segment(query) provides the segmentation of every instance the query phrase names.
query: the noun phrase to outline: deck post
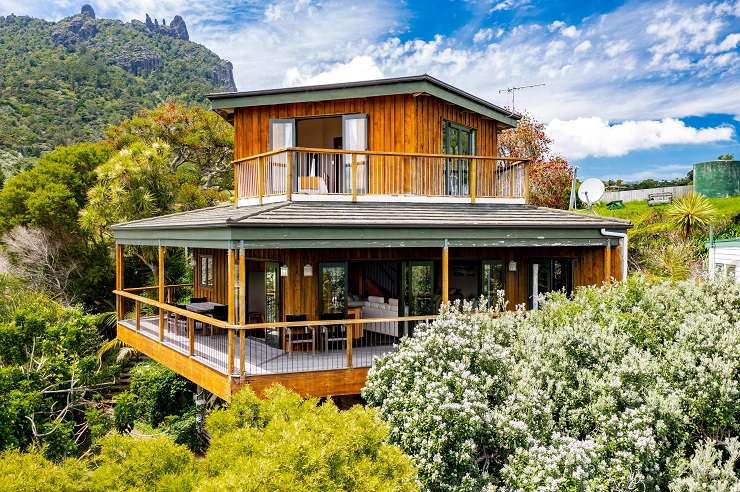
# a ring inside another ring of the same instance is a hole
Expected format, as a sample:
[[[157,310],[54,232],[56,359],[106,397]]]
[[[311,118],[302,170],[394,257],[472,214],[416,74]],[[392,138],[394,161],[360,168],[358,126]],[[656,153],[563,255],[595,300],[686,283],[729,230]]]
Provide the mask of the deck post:
[[[228,314],[227,318],[230,325],[235,325],[235,305],[235,249],[231,248],[228,251],[228,295]],[[227,372],[229,377],[233,374],[234,364],[235,343],[234,330],[233,328],[228,328],[228,349]]]
[[[135,327],[137,332],[140,331],[141,323],[141,306],[139,300],[135,301]]]
[[[351,182],[352,202],[357,202],[357,156],[354,152],[351,156]]]
[[[257,169],[257,188],[259,204],[262,205],[264,192],[263,173],[264,157],[260,157],[257,161],[256,165]]]
[[[160,244],[158,250],[158,300],[161,304],[165,302],[165,284],[164,280],[165,276],[165,246]],[[161,341],[164,340],[165,328],[165,312],[161,307],[159,310],[159,337]]]
[[[612,280],[611,249],[610,241],[608,239],[605,247],[604,254],[604,267],[605,271],[604,280]]]
[[[442,263],[441,267],[442,271],[442,303],[446,305],[449,301],[449,251],[448,242],[445,238],[442,254]]]
[[[244,247],[241,245],[239,252],[239,324],[243,325],[247,323],[246,313],[247,315],[246,280],[246,256]],[[240,375],[244,375],[245,371],[246,345],[246,335],[245,330],[239,330],[239,369]]]
[[[354,324],[350,325],[345,325],[346,329],[347,359],[347,367],[352,369],[353,365],[353,342],[354,328]]]
[[[237,168],[237,164],[232,164],[232,167],[234,179],[234,197],[233,199],[235,208],[236,207],[238,207],[239,193],[239,180]]]
[[[115,255],[116,277],[115,282],[116,290],[123,290],[124,286],[124,245],[117,243],[115,247]],[[116,309],[117,319],[120,320],[124,318],[124,299],[119,296],[116,296]]]
[[[515,168],[513,165],[510,165],[508,169],[509,171],[509,182],[510,192],[509,197],[513,199],[516,195],[515,194],[515,185],[516,181]]]
[[[523,169],[523,198],[524,198],[526,202],[528,197],[529,191],[529,184],[528,173],[530,162],[528,161],[523,164],[522,163]]]
[[[292,201],[292,194],[293,172],[293,152],[287,150],[287,158],[286,162],[287,167],[286,172],[286,197],[288,202]]]
[[[471,204],[472,203],[473,205],[476,201],[477,195],[477,163],[476,159],[471,159],[470,168],[470,175],[469,184],[470,189],[469,191]]]
[[[191,357],[195,355],[195,323],[193,319],[187,318],[187,324],[189,344],[189,354]]]

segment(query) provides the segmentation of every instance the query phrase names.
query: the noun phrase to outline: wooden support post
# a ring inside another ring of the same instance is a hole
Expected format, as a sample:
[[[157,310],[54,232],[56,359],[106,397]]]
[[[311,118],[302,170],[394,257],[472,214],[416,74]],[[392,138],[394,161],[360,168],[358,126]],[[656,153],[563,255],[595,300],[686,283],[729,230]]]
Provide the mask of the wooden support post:
[[[241,329],[243,330],[239,330],[239,372],[240,376],[244,375],[246,371],[245,362],[246,364],[246,330]]]
[[[138,301],[135,301],[135,325],[136,331],[140,331],[141,319],[141,308],[140,301],[136,300]]]
[[[357,201],[357,155],[353,153],[351,156],[351,183],[352,201],[355,202]]]
[[[610,242],[607,242],[607,245],[605,246],[604,261],[604,265],[605,271],[604,280],[612,280],[612,270],[611,249]]]
[[[515,168],[513,165],[509,165],[508,169],[509,175],[509,182],[510,190],[509,197],[513,198],[513,197],[517,196],[515,194],[515,182],[516,177]]]
[[[441,267],[442,271],[442,303],[446,305],[449,301],[449,249],[447,240],[445,240],[442,253],[442,263]]]
[[[523,196],[525,199],[525,201],[528,201],[529,189],[529,179],[528,174],[529,166],[529,162],[525,162],[527,163],[522,164],[523,168],[523,189],[524,191]]]
[[[238,276],[239,280],[239,323],[243,325],[247,323],[247,286],[246,256],[244,248],[241,248],[239,252],[239,272]],[[246,351],[246,335],[245,330],[239,330],[239,369],[240,375],[244,375],[245,371]]]
[[[234,369],[235,338],[233,329],[228,329],[228,347],[227,374],[230,378],[232,376]]]
[[[228,277],[227,282],[227,297],[228,323],[233,325],[235,322],[235,249],[228,249],[228,260],[227,273]]]
[[[470,176],[469,183],[470,191],[469,189],[471,203],[475,204],[477,196],[477,168],[476,159],[471,159],[470,166]]]
[[[287,162],[286,177],[287,181],[286,186],[286,196],[288,202],[292,201],[293,176],[293,151],[287,151]]]
[[[165,246],[160,245],[158,249],[158,300],[161,304],[165,302],[165,250]],[[159,332],[160,340],[164,340],[165,330],[165,311],[160,308],[159,311]]]
[[[264,190],[263,175],[263,171],[264,157],[260,157],[257,161],[256,165],[257,169],[256,176],[257,174],[257,188],[259,204],[262,205],[263,201]]]
[[[348,325],[345,325],[346,329],[347,358],[347,367],[352,369],[353,365],[353,339],[354,325]]]
[[[124,286],[124,245],[120,244],[116,244],[115,249],[115,257],[116,275],[115,284],[116,290],[123,290]],[[124,299],[119,296],[116,296],[116,309],[117,319],[122,320],[125,314],[124,303]]]
[[[192,318],[187,318],[188,337],[189,341],[189,354],[191,357],[195,355],[195,322]]]

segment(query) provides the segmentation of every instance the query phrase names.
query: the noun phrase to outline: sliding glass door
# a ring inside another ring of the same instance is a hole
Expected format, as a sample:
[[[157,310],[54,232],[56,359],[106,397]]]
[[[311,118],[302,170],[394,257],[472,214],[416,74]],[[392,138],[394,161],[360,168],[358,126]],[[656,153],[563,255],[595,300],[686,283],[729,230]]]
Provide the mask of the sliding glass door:
[[[319,267],[320,311],[320,315],[334,315],[346,313],[347,309],[347,295],[348,291],[347,262],[336,262],[334,263],[321,263]]]
[[[443,121],[443,150],[445,154],[456,155],[475,155],[475,130],[449,121]],[[470,191],[469,185],[470,181],[470,159],[447,159],[445,165],[445,194],[449,195],[462,196],[468,195]]]
[[[368,149],[368,120],[366,114],[351,114],[342,116],[342,137],[343,149],[348,150],[359,150],[364,151]],[[368,156],[362,155],[356,156],[357,176],[357,192],[362,194],[367,192],[368,182]],[[344,159],[344,168],[343,170],[345,189],[347,193],[351,193],[352,186],[351,175],[351,155],[346,155]]]
[[[265,306],[264,321],[269,323],[280,322],[280,287],[279,264],[275,262],[267,262],[265,265],[265,279],[264,283],[265,289],[264,293],[265,297]],[[268,345],[278,348],[281,346],[280,341],[280,329],[269,329],[265,331],[265,338]]]
[[[530,264],[529,293],[529,307],[535,310],[539,308],[539,296],[552,291],[562,291],[567,294],[571,294],[573,290],[573,260],[564,258],[536,259]]]

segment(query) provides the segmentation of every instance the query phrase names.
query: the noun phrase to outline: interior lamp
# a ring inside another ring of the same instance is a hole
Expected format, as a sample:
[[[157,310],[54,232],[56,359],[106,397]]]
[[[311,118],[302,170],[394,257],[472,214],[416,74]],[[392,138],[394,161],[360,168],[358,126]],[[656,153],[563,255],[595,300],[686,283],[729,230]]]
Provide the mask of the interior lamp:
[[[283,277],[287,277],[289,272],[289,269],[287,265],[284,265],[280,266],[280,276]]]
[[[313,269],[311,264],[305,264],[303,270],[303,274],[305,277],[309,277],[313,276]]]
[[[517,262],[513,260],[510,260],[508,263],[508,271],[512,272],[516,272],[517,270]]]

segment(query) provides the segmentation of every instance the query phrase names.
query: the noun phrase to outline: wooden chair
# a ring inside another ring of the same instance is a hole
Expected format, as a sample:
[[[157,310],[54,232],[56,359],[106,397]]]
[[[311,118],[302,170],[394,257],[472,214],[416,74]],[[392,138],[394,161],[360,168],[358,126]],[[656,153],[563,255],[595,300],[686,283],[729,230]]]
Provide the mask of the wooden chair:
[[[180,318],[179,314],[169,312],[167,322],[168,331],[173,331],[179,336],[181,329],[183,334],[187,335],[187,318]],[[186,304],[176,304],[175,307],[182,309],[186,309]]]
[[[331,343],[339,344],[340,346],[345,345],[347,340],[346,333],[347,326],[338,324],[333,325],[329,324],[323,326],[323,340],[324,350],[328,351]],[[342,320],[347,318],[346,313],[325,313],[320,316],[320,320]]]
[[[310,351],[315,352],[315,330],[305,327],[286,327],[284,330],[284,347],[287,352],[300,351]],[[285,315],[285,322],[293,322],[306,321],[308,317],[304,314]],[[304,349],[302,350],[294,350],[296,349]]]

